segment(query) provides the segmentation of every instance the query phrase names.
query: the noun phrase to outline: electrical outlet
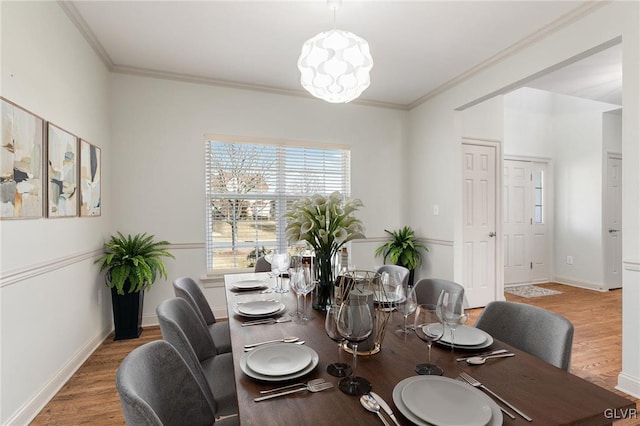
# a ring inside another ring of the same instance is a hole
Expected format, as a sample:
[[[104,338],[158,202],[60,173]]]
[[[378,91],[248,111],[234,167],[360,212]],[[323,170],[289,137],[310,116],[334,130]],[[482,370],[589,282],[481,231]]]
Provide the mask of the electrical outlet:
[[[573,265],[573,257],[571,256],[567,256],[566,261],[567,264],[572,265]]]

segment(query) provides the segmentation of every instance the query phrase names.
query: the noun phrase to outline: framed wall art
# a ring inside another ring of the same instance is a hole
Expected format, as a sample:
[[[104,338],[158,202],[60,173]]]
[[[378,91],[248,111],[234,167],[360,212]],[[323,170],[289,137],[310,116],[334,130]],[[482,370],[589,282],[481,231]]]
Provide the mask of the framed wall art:
[[[77,216],[78,206],[78,140],[76,136],[48,122],[47,129],[47,156],[48,204],[48,217],[72,217]]]
[[[80,144],[80,216],[101,216],[101,153],[100,148],[81,139]]]
[[[44,210],[44,172],[43,168],[44,148],[44,120],[36,116],[7,100],[0,97],[1,109],[1,129],[2,137],[0,148],[0,219],[7,219],[42,218]]]

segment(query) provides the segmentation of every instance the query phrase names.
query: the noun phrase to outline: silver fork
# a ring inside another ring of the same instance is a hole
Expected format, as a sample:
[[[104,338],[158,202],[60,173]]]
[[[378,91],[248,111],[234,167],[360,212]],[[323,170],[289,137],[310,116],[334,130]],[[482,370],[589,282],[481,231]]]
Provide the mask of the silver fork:
[[[305,391],[309,391],[314,393],[329,389],[334,387],[333,383],[329,382],[322,383],[310,385],[306,385],[300,388],[288,391],[272,394],[256,398],[254,398],[254,401],[257,402],[282,396],[288,395]]]
[[[463,380],[469,384],[474,387],[480,388],[484,390],[490,394],[510,408],[525,419],[531,423],[532,419],[520,410],[498,395],[492,391],[480,382],[464,372],[461,372],[459,375]]]
[[[260,390],[261,395],[262,394],[266,394],[280,391],[294,387],[298,387],[311,386],[321,384],[325,382],[325,380],[323,379],[313,379],[306,383],[297,383],[285,386],[264,390]]]

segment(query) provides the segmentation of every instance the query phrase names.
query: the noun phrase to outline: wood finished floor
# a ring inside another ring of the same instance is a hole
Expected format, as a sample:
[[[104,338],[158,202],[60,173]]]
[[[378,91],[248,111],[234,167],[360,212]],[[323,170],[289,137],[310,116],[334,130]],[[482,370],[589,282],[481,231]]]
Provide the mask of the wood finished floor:
[[[572,373],[628,398],[633,399],[616,390],[617,376],[621,369],[621,289],[603,293],[555,284],[546,284],[542,287],[563,291],[563,294],[527,299],[506,293],[507,300],[529,303],[558,313],[568,318],[575,326],[571,368]],[[134,348],[147,342],[161,339],[159,327],[146,327],[139,339],[113,342],[111,335],[105,341],[63,387],[34,420],[30,425],[125,425],[115,385],[115,373],[122,359]],[[639,418],[614,422],[615,426],[640,426]],[[481,310],[472,311],[471,318],[472,324]],[[636,400],[636,405],[640,410],[640,400]]]

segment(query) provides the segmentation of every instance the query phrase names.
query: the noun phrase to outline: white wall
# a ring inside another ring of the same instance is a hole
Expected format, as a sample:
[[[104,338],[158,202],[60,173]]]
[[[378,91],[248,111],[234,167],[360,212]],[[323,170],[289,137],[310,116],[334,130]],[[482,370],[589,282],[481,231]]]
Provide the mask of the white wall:
[[[553,123],[552,116],[554,95],[549,92],[525,87],[514,91],[504,96],[504,121],[505,125],[503,146],[505,156],[511,155],[546,158],[552,158],[554,154],[553,135]]]
[[[405,207],[405,135],[407,112],[357,105],[336,105],[313,99],[125,75],[113,75],[113,147],[117,170],[113,177],[114,228],[123,232],[147,231],[173,243],[178,259],[167,261],[171,280],[157,283],[145,296],[144,322],[154,322],[156,305],[173,294],[170,281],[180,275],[187,275],[198,278],[206,273],[204,246],[205,229],[204,182],[204,135],[212,133],[343,144],[352,147],[352,196],[361,199],[365,206],[359,214],[366,227],[366,234],[374,241],[353,243],[352,260],[359,268],[370,268],[382,259],[374,259],[373,252],[384,235],[383,230],[402,226]],[[226,315],[223,288],[207,288],[206,294],[216,314]]]
[[[108,294],[91,259],[100,248],[104,237],[116,230],[135,232],[145,230],[172,241],[176,261],[169,261],[169,275],[200,275],[204,270],[203,133],[221,133],[341,143],[353,146],[353,195],[362,198],[367,207],[361,216],[373,241],[354,244],[354,263],[365,268],[375,263],[371,255],[386,228],[396,228],[409,222],[432,248],[424,267],[434,276],[450,278],[459,272],[460,256],[454,251],[460,240],[459,138],[466,123],[454,109],[494,92],[600,44],[622,35],[624,73],[622,151],[626,161],[623,173],[623,260],[623,370],[619,377],[620,389],[640,395],[640,230],[640,10],[638,2],[612,2],[599,9],[462,82],[407,113],[355,105],[329,105],[316,100],[120,75],[113,76],[113,93],[106,70],[55,2],[0,2],[2,54],[1,95],[103,148],[103,212],[101,218],[18,221],[2,221],[0,280],[2,389],[0,422],[24,425],[111,328]],[[145,312],[149,321],[158,302],[173,295],[168,282],[161,282],[148,294]],[[208,296],[214,307],[223,308],[218,289],[209,289]],[[433,205],[439,205],[440,215],[433,216]],[[98,307],[98,292],[106,298]]]
[[[623,41],[623,71],[624,75],[622,149],[625,162],[623,173],[623,206],[624,239],[623,246],[624,269],[623,276],[623,371],[619,377],[619,387],[627,392],[640,396],[640,315],[637,307],[640,303],[640,187],[640,108],[640,3],[616,1],[602,6],[590,14],[524,47],[499,63],[489,67],[432,98],[410,111],[409,132],[409,181],[415,194],[409,206],[409,222],[422,236],[427,235],[446,241],[454,241],[449,250],[442,250],[442,258],[448,258],[444,252],[453,253],[453,276],[459,276],[461,232],[461,223],[456,213],[460,210],[461,200],[455,195],[460,193],[459,179],[460,171],[458,155],[462,125],[454,110],[493,94],[506,92],[535,74],[582,53],[621,37]],[[433,204],[439,204],[441,215],[434,217],[431,213]]]
[[[554,95],[553,121],[555,218],[554,240],[555,266],[554,276],[557,281],[599,289],[604,289],[604,247],[602,237],[603,203],[602,197],[603,173],[603,112],[616,107],[612,105],[561,95]],[[573,264],[567,263],[567,256],[573,257]]]
[[[606,158],[606,153],[622,153],[622,118],[621,109],[616,110],[603,113],[603,150]],[[606,168],[606,162],[604,166]]]
[[[104,338],[111,328],[111,312],[107,289],[100,278],[93,261],[111,227],[110,166],[109,82],[106,69],[55,2],[3,2],[1,6],[1,95],[34,113],[102,148],[103,174],[102,194],[104,203],[101,217],[83,218],[22,220],[5,220],[1,222],[0,257],[1,351],[1,378],[0,423],[26,424],[39,410]],[[98,306],[98,292],[106,300]]]
[[[546,92],[538,89],[522,88],[505,96],[505,150],[511,155],[550,158],[553,162],[554,225],[553,234],[553,269],[552,274],[554,281],[601,290],[605,288],[603,262],[605,248],[602,239],[603,191],[603,148],[605,142],[603,112],[616,108],[614,105]],[[621,115],[614,115],[609,120],[614,128],[607,132],[609,145],[620,152]],[[567,256],[572,256],[573,264],[567,264]]]

